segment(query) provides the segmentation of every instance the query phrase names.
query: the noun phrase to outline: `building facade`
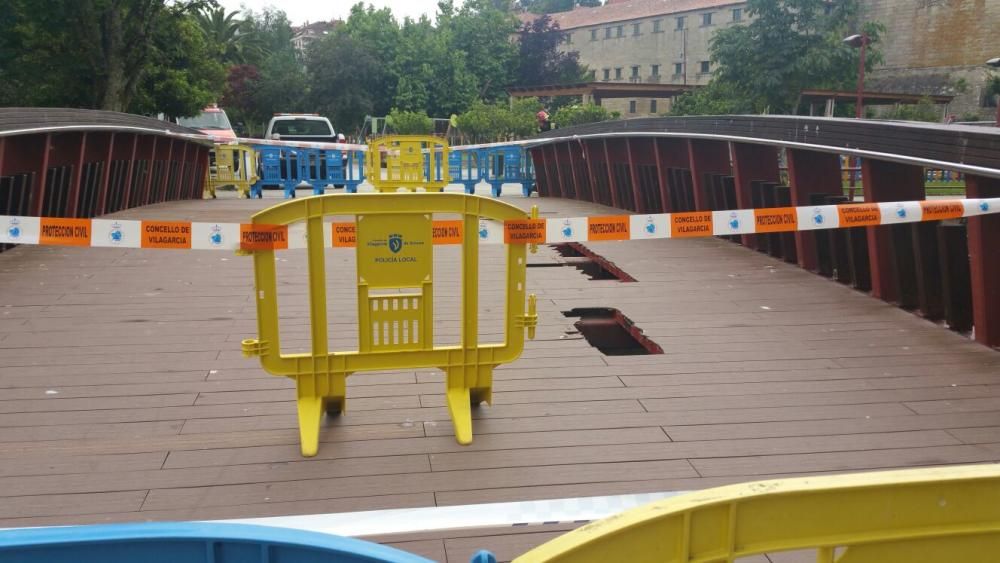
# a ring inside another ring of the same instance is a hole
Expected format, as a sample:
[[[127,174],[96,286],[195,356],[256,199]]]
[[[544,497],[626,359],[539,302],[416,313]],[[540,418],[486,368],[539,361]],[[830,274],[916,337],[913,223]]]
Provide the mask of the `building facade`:
[[[873,72],[867,86],[871,90],[955,95],[948,112],[960,118],[978,114],[981,119],[989,119],[994,112],[995,101],[985,94],[989,71],[984,62],[1000,55],[1000,0],[863,0],[865,20],[882,22],[887,28],[880,47],[885,63]]]
[[[568,36],[563,50],[579,52],[580,62],[592,70],[596,81],[699,85],[708,84],[713,70],[709,55],[709,41],[717,29],[748,21],[744,3],[722,0],[628,0],[608,2],[605,6],[591,8],[577,8],[569,12],[551,14],[552,18]],[[670,99],[607,99],[601,104],[628,117],[666,113],[669,109]]]
[[[861,0],[864,20],[881,22],[887,28],[879,47],[885,60],[866,80],[866,91],[948,95],[955,96],[947,111],[957,117],[971,118],[974,113],[985,119],[994,111],[994,100],[985,93],[989,71],[984,62],[1000,55],[1000,0]],[[704,85],[710,80],[713,69],[709,54],[709,43],[714,33],[722,28],[749,21],[745,3],[722,0],[609,0],[603,7],[581,8],[549,15],[569,35],[563,50],[579,52],[580,61],[592,70],[597,81]],[[609,100],[602,104],[626,117],[663,113],[669,110],[670,99]]]

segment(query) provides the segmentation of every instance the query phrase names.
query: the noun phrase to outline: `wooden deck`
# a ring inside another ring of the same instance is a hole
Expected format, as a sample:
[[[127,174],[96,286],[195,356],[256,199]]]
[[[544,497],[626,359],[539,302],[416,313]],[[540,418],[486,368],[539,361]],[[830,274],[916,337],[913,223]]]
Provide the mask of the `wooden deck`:
[[[723,240],[707,239],[587,244],[639,282],[593,281],[573,267],[531,267],[528,288],[539,296],[539,331],[520,361],[496,370],[494,404],[478,411],[473,445],[456,445],[444,403],[442,376],[426,370],[351,377],[347,415],[325,425],[317,458],[300,458],[292,383],[263,373],[255,359],[242,359],[238,342],[256,334],[250,259],[218,252],[22,247],[0,254],[0,527],[151,520],[240,518],[695,489],[780,476],[1000,460],[1000,354],[864,294]],[[459,530],[375,538],[450,563],[465,561],[477,548],[489,547],[506,559],[573,526],[559,525],[525,529]],[[582,339],[562,312],[577,307],[617,307],[665,350],[663,355],[607,357]],[[304,252],[290,251],[280,256],[282,332],[292,348],[306,344]],[[118,214],[122,218],[239,221],[273,201],[227,200],[162,204]],[[330,249],[332,345],[341,348],[354,343],[350,252]],[[546,217],[606,213],[614,211],[575,201],[534,199]],[[438,298],[458,289],[455,249],[440,250]],[[497,290],[483,292],[483,335],[491,335],[502,311]],[[503,265],[486,249],[482,274],[496,286]],[[445,305],[437,332],[446,339],[457,334]],[[554,249],[542,247],[531,263],[562,261]]]

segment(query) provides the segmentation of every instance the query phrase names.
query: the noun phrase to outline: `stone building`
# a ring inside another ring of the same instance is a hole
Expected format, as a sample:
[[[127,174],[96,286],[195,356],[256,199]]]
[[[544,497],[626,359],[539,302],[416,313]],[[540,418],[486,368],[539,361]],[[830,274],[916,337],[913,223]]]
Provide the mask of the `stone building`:
[[[731,0],[609,0],[603,7],[579,8],[550,16],[569,35],[564,50],[578,52],[582,63],[594,71],[596,81],[702,85],[710,80],[713,68],[709,58],[709,42],[713,34],[724,27],[748,21],[745,3]],[[988,59],[1000,56],[1000,0],[862,0],[864,19],[884,23],[886,29],[881,48],[886,63],[869,75],[866,85],[868,91],[949,95],[956,96],[947,110],[957,116],[979,113],[985,119],[993,110],[993,101],[984,94],[988,70],[983,63]],[[626,117],[662,113],[669,109],[669,99],[606,99],[602,104]]]
[[[875,70],[865,89],[928,94],[949,94],[955,96],[949,107],[949,112],[957,116],[978,113],[983,120],[992,116],[995,101],[984,94],[989,70],[984,63],[989,59],[1000,56],[1000,0],[863,0],[865,19],[883,23],[887,28],[881,47],[885,64]]]
[[[552,19],[567,33],[568,40],[564,49],[579,52],[580,61],[595,72],[594,80],[600,81],[700,85],[706,84],[711,77],[712,65],[709,59],[709,40],[717,29],[747,21],[744,3],[730,0],[610,0],[605,6],[591,8],[577,8],[568,12],[551,14]],[[620,113],[625,117],[663,113],[669,109],[669,99],[606,99],[603,105]]]

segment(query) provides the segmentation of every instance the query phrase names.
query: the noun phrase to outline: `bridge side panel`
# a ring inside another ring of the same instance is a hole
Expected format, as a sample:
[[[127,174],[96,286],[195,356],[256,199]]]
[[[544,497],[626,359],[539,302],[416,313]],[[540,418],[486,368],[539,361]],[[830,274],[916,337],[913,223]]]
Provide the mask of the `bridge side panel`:
[[[840,160],[839,155],[794,149],[788,149],[786,153],[788,164],[788,172],[793,206],[806,206],[811,204],[811,197],[818,195],[837,195],[842,193],[840,170]],[[815,234],[811,232],[795,232],[796,253],[800,267],[815,272],[818,266]]]
[[[729,143],[720,141],[712,141],[688,139],[690,168],[695,210],[702,211],[711,209],[711,198],[709,192],[710,186],[706,175],[712,174],[725,175],[730,175],[732,170],[730,160]]]
[[[922,167],[868,159],[862,161],[862,175],[865,202],[916,201],[924,198],[924,175]],[[893,251],[903,254],[913,253],[909,248],[894,248],[892,241],[893,226],[867,227],[872,290],[873,296],[892,302],[899,302],[901,295],[898,276],[902,275],[897,270]]]
[[[752,209],[751,183],[757,181],[779,183],[779,174],[778,149],[772,146],[743,143],[731,143],[737,203],[740,209]],[[751,248],[757,248],[755,235],[742,235],[742,244]]]
[[[967,227],[973,304],[973,320],[976,340],[988,346],[1000,347],[1000,213],[969,218]],[[967,198],[1000,198],[1000,179],[971,176],[966,175],[966,188]]]

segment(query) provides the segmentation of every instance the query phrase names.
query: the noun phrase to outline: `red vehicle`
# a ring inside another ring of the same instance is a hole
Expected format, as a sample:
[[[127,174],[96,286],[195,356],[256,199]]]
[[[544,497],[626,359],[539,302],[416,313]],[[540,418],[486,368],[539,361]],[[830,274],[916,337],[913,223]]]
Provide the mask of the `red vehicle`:
[[[215,103],[210,106],[205,108],[199,116],[188,118],[177,118],[177,124],[197,130],[207,135],[221,139],[235,140],[237,137],[224,110],[220,109]]]

